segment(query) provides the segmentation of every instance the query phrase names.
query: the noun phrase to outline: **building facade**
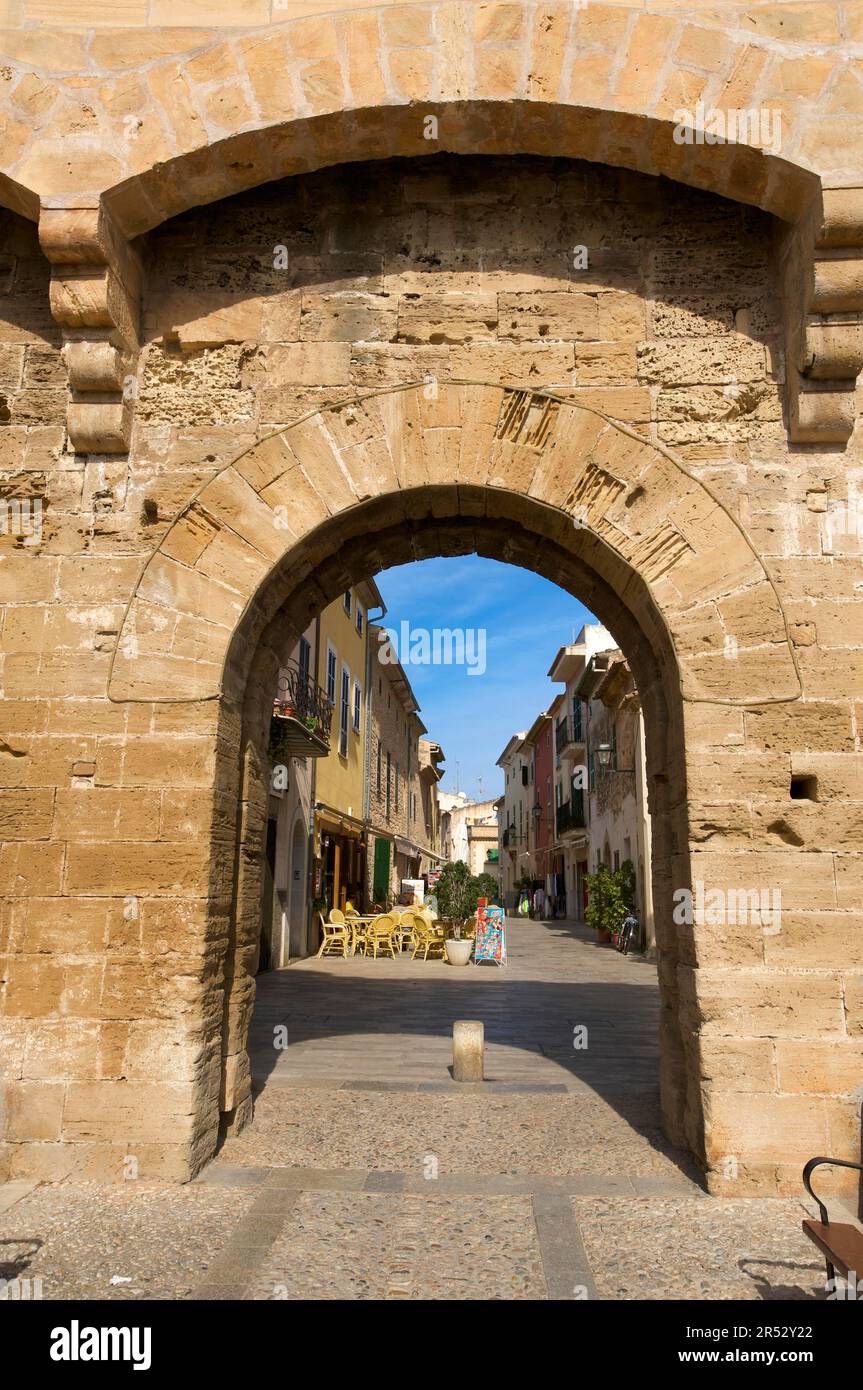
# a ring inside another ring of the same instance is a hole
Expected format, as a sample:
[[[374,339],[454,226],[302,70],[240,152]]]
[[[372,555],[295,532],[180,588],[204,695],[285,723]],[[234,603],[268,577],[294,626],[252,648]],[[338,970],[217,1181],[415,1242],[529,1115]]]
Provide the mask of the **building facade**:
[[[442,860],[438,844],[437,782],[442,774],[443,750],[431,740],[421,738],[427,731],[419,715],[419,705],[403,668],[386,640],[385,630],[373,625],[370,630],[368,678],[369,706],[365,810],[367,843],[365,897],[370,904],[384,908],[399,900],[405,880],[418,881]]]
[[[527,742],[527,730],[512,736],[497,761],[504,774],[504,788],[499,829],[501,887],[506,908],[512,912],[517,906],[521,884],[534,878],[534,865],[530,845],[530,809],[533,803],[533,749]]]
[[[554,739],[554,888],[559,910],[577,920],[583,919],[587,903],[587,877],[589,870],[589,807],[588,803],[590,711],[578,692],[580,680],[594,652],[614,648],[612,635],[601,624],[587,624],[580,631],[574,643],[560,648],[556,654],[548,673],[550,680],[565,685],[556,705]]]
[[[365,799],[368,725],[369,613],[380,616],[385,605],[373,580],[366,580],[347,590],[321,613],[318,636],[317,679],[333,712],[329,755],[317,767],[314,790],[315,811],[313,848],[314,858],[313,901],[343,910],[347,902],[361,903],[365,896],[366,875]]]
[[[313,846],[313,792],[317,766],[329,753],[333,713],[316,678],[319,621],[310,623],[279,670],[270,740],[273,762],[270,782],[265,847],[265,868],[258,970],[284,967],[292,960],[304,957],[316,945],[310,908],[311,869]]]
[[[591,873],[601,864],[616,872],[626,860],[633,866],[637,913],[641,927],[642,942],[648,955],[656,954],[651,872],[651,824],[647,801],[644,726],[640,700],[627,662],[619,650],[598,652],[591,657],[579,682],[578,694],[588,708],[589,816],[589,860]]]

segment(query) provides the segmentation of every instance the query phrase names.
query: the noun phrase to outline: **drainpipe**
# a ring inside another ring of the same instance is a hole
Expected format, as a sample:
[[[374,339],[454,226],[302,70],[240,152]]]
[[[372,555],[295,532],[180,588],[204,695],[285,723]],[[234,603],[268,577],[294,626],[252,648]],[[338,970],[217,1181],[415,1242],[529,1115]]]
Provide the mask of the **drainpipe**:
[[[374,620],[369,609],[366,613],[366,653],[365,676],[366,693],[365,700],[363,813],[365,853],[365,882],[363,886],[364,895],[371,875],[373,885],[374,860],[371,855],[370,814],[370,801],[372,705],[372,644],[370,638],[370,625],[386,616],[387,609],[385,605]]]

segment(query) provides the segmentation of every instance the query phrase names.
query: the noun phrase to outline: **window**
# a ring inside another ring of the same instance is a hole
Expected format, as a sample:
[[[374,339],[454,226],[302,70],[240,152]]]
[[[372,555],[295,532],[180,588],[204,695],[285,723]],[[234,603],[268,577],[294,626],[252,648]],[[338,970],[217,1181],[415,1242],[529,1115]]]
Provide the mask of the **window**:
[[[343,601],[345,613],[350,616],[352,609],[352,604],[351,591],[349,590],[345,592]]]
[[[363,632],[364,618],[363,610],[358,602],[356,608],[356,631],[361,636]]]
[[[376,790],[379,795],[382,789],[382,745],[378,739],[377,749],[376,770]]]
[[[620,856],[619,851],[614,851],[613,860],[613,868],[615,872],[619,869],[620,865]]]
[[[399,806],[399,768],[396,762],[394,770],[394,794],[395,810],[398,814]]]
[[[339,753],[345,758],[348,752],[348,737],[350,690],[350,675],[347,667],[343,665],[342,671],[340,717]]]
[[[617,758],[617,736],[616,723],[611,724],[611,767],[616,770],[618,765]]]
[[[388,820],[391,813],[391,755],[387,751],[386,760],[386,814]]]
[[[300,682],[302,686],[308,682],[310,661],[310,644],[303,636],[299,640],[298,663]]]
[[[361,726],[361,688],[359,682],[354,681],[353,704],[353,726],[355,731],[359,734]]]
[[[336,686],[337,654],[328,642],[327,653],[327,671],[326,688],[327,698],[331,706],[335,707],[336,699]]]

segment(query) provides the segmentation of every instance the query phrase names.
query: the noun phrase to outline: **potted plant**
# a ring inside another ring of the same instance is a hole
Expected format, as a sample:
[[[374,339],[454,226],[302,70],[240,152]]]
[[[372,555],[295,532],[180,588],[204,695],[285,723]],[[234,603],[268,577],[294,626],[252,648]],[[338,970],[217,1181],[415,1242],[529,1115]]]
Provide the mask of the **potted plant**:
[[[483,874],[475,877],[471,876],[468,866],[460,861],[454,861],[444,866],[436,886],[436,893],[440,918],[453,922],[453,936],[445,941],[445,950],[448,961],[455,965],[466,965],[470,959],[474,942],[469,938],[462,938],[462,932],[465,924],[476,911],[478,902],[482,898],[493,899],[497,892],[497,883],[491,875]]]
[[[586,925],[596,932],[598,944],[607,944],[612,940],[607,918],[611,873],[606,865],[600,864],[594,874],[588,876],[588,902],[585,915]]]
[[[586,924],[597,932],[597,941],[603,945],[616,940],[634,900],[635,879],[632,863],[628,860],[613,872],[605,865],[600,865],[595,874],[588,876],[589,897],[586,913]]]
[[[447,938],[444,943],[447,960],[450,965],[465,966],[469,963],[473,951],[474,941],[468,937],[462,938],[459,934],[458,938]]]

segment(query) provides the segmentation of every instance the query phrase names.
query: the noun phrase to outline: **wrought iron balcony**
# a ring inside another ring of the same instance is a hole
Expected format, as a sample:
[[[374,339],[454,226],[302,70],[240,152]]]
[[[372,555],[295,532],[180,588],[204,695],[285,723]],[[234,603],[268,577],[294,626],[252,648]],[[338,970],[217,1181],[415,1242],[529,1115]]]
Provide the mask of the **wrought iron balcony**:
[[[507,849],[515,849],[518,844],[522,842],[523,837],[519,832],[514,825],[504,828],[502,835],[502,846]]]
[[[270,735],[270,753],[274,763],[283,762],[290,758],[326,757],[330,750],[330,737],[333,709],[324,691],[311,677],[294,667],[289,667],[281,674],[278,694],[274,701]]]
[[[570,800],[558,807],[556,813],[556,834],[560,837],[570,832],[583,830],[586,826],[583,791],[577,790],[572,793]]]
[[[555,735],[556,752],[559,757],[572,757],[578,755],[579,748],[583,748],[585,741],[584,723],[581,711],[581,706],[579,703],[574,714],[567,715],[557,721]]]

